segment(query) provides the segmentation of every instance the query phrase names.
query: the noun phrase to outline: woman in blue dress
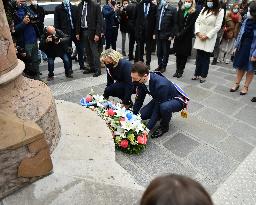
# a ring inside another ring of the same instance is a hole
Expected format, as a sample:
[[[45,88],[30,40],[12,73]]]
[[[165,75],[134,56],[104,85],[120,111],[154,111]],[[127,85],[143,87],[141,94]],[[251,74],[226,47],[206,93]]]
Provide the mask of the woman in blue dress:
[[[234,85],[230,90],[230,92],[234,92],[238,90],[240,85],[240,83],[244,75],[246,74],[246,78],[245,83],[243,87],[240,92],[240,95],[244,95],[247,94],[249,86],[253,78],[254,74],[254,68],[256,64],[256,2],[251,2],[248,9],[247,16],[242,25],[238,36],[235,43],[235,49],[236,49],[233,66],[237,69],[236,80]]]

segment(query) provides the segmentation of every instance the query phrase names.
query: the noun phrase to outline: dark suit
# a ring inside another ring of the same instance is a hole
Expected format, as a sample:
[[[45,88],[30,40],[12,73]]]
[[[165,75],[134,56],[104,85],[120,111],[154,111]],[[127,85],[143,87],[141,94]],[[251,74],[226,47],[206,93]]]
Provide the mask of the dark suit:
[[[84,1],[80,2],[78,6],[76,29],[76,34],[79,35],[87,56],[88,63],[90,67],[89,71],[95,72],[96,76],[97,75],[101,73],[100,66],[100,62],[98,48],[98,42],[94,42],[94,38],[96,34],[99,38],[101,36],[103,23],[102,21],[102,17],[100,5],[91,0],[87,0],[87,14],[86,18],[87,24],[87,28],[81,28],[81,18],[83,13]]]
[[[135,41],[136,40],[135,35],[135,29],[136,11],[137,2],[133,2],[129,4],[128,5],[126,8],[126,13],[128,17],[127,28],[129,35],[129,60],[133,60],[134,56],[133,54]]]
[[[75,32],[77,12],[77,7],[71,4],[69,4],[71,13],[72,23],[71,22],[68,11],[65,7],[63,3],[57,6],[56,6],[54,14],[54,24],[55,28],[56,28],[63,31],[63,32],[71,37],[70,40],[69,46],[72,47],[72,40],[75,44],[78,55],[78,57],[80,68],[83,68],[84,66],[83,55],[83,49],[81,43],[78,41],[77,41]],[[69,53],[69,57],[71,66],[71,71],[72,69],[72,64],[71,53]],[[73,25],[73,29],[72,27],[72,24],[74,24]]]
[[[181,110],[185,107],[185,103],[181,100],[183,97],[176,88],[172,82],[159,73],[154,72],[150,72],[149,88],[147,88],[145,84],[140,84],[137,88],[137,94],[133,110],[136,115],[140,110],[142,120],[150,119],[147,125],[148,129],[152,129],[155,125],[157,121],[161,119],[161,123],[160,123],[162,127],[168,127],[172,116],[172,112],[177,112]],[[153,99],[145,106],[141,110],[146,94],[150,94]],[[177,97],[182,98],[177,100]]]
[[[144,50],[144,46],[146,43],[146,64],[150,66],[151,58],[151,52],[154,30],[156,22],[156,20],[157,6],[151,2],[148,4],[150,5],[149,10],[147,15],[145,17],[144,10],[144,2],[142,1],[137,5],[136,10],[135,31],[135,35],[137,43],[135,59],[135,61],[145,61],[143,60]]]
[[[106,99],[110,96],[117,97],[121,99],[123,103],[123,104],[127,105],[131,104],[131,97],[133,90],[133,85],[131,77],[131,70],[132,64],[128,61],[124,59],[121,59],[116,67],[112,68],[107,68],[107,87],[106,87],[104,92],[104,96]]]
[[[192,55],[191,54],[192,46],[192,39],[194,36],[194,25],[197,18],[198,14],[196,11],[193,13],[188,13],[184,18],[184,10],[179,9],[178,14],[178,29],[176,37],[174,41],[174,47],[176,55],[176,73],[183,74],[187,60],[188,56]]]
[[[176,8],[173,7],[167,4],[159,8],[157,12],[157,18],[155,30],[157,42],[157,48],[158,64],[159,68],[164,69],[166,68],[168,62],[170,46],[171,41],[169,39],[170,37],[174,37],[176,32],[177,16]]]

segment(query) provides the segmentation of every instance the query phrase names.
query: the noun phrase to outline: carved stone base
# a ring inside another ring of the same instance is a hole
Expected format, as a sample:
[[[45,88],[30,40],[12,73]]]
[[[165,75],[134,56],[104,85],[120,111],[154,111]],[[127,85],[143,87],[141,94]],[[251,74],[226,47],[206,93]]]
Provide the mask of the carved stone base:
[[[38,124],[44,132],[45,138],[49,146],[51,154],[57,144],[60,137],[60,126],[53,97],[49,88],[44,82],[32,80],[22,76],[20,76],[7,84],[0,85],[0,110],[3,110],[9,113],[14,113],[20,118],[26,120],[30,120]]]
[[[42,129],[35,123],[31,121],[27,121],[19,119],[18,117],[12,114],[0,111],[0,199],[18,189],[22,187],[27,183],[32,182],[41,177],[47,175],[51,172],[53,167],[49,151],[49,147],[44,137]]]
[[[50,173],[53,167],[51,160],[50,155],[58,144],[60,138],[61,132],[54,99],[48,86],[42,82],[29,79],[22,76],[20,76],[8,83],[0,85],[0,112],[11,113],[22,120],[29,121],[33,124],[34,123],[43,132],[42,136],[36,137],[31,137],[28,139],[19,133],[13,133],[11,138],[1,131],[15,131],[15,126],[11,123],[9,127],[1,128],[4,124],[0,122],[0,199],[25,185],[34,181],[41,177]]]

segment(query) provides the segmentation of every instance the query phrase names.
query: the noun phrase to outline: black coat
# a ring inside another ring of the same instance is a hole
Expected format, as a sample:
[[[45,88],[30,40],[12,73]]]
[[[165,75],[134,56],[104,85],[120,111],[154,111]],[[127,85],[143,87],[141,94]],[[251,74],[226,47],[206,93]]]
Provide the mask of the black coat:
[[[47,33],[43,34],[41,39],[40,42],[39,49],[46,53],[47,57],[61,57],[65,54],[63,53],[67,53],[68,51],[69,46],[68,46],[70,41],[70,37],[62,32],[61,30],[57,29],[56,30],[56,37],[60,38],[60,42],[57,44],[53,42],[46,42],[47,36],[48,36]]]
[[[150,1],[150,6],[149,11],[147,17],[144,17],[144,2],[142,1],[137,5],[136,10],[135,30],[135,34],[136,40],[141,40],[145,38],[146,37],[147,39],[145,40],[152,40],[154,33],[156,21],[157,6],[151,2]],[[143,36],[143,33],[145,33],[145,36]],[[146,22],[147,20],[147,24]]]
[[[102,20],[103,20],[102,16],[101,9],[100,5],[91,0],[88,0],[88,7],[87,20],[88,30],[90,33],[90,39],[93,40],[95,35],[98,35],[100,38],[100,36],[102,32],[103,28],[102,29],[103,24]],[[76,33],[77,35],[81,35],[81,19],[84,2],[83,0],[82,1],[78,6],[77,18],[76,27]]]
[[[177,21],[177,13],[176,8],[173,7],[169,5],[165,5],[164,8],[161,23],[159,32],[159,24],[162,7],[158,8],[157,13],[157,17],[155,30],[157,35],[156,37],[159,39],[167,39],[170,37],[174,37],[176,33]]]
[[[43,33],[44,29],[44,24],[45,12],[44,8],[38,5],[34,6],[35,5],[30,5],[32,6],[29,6],[32,11],[37,14],[38,18],[38,23],[36,24],[39,31],[40,37]]]
[[[60,30],[64,32],[65,34],[70,35],[71,35],[72,31],[71,22],[70,20],[68,11],[65,8],[63,3],[57,6],[56,6],[54,14],[54,24],[55,28]],[[74,28],[75,30],[76,22],[77,10],[77,6],[70,4],[70,5],[72,20]]]
[[[119,12],[120,20],[120,31],[126,33],[128,32],[128,16],[126,10],[126,8],[122,8],[124,9]]]
[[[174,49],[177,55],[191,56],[192,44],[192,39],[194,36],[194,28],[195,22],[198,16],[198,12],[191,13],[184,17],[184,10],[179,10],[178,13],[178,21],[177,26],[178,24],[176,39],[175,37],[174,44]]]
[[[135,30],[136,13],[136,9],[137,3],[133,2],[129,4],[128,4],[126,8],[126,12],[128,19],[127,25],[128,33],[133,33]]]

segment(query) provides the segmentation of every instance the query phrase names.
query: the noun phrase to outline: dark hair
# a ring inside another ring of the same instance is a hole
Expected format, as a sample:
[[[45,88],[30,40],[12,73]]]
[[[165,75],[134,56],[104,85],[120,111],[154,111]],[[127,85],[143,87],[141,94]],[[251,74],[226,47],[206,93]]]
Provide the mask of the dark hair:
[[[141,76],[144,76],[145,74],[149,74],[149,67],[142,62],[140,61],[135,63],[134,63],[131,70],[132,73],[138,73],[140,77]]]
[[[140,205],[188,205],[186,204],[193,205],[213,205],[211,198],[205,189],[197,182],[187,177],[173,174],[169,175],[163,176],[158,177],[152,181],[144,193],[140,203]]]
[[[218,15],[220,8],[220,4],[219,0],[213,0],[213,8],[209,8],[207,5],[207,1],[206,1],[204,9],[202,13],[204,13],[206,10],[208,14],[211,10],[214,14],[214,15]]]
[[[251,1],[253,2],[250,2],[249,7],[250,11],[249,9],[251,15],[255,20],[256,16],[256,2],[255,1]]]

